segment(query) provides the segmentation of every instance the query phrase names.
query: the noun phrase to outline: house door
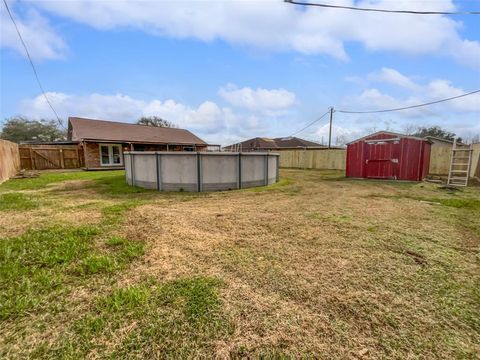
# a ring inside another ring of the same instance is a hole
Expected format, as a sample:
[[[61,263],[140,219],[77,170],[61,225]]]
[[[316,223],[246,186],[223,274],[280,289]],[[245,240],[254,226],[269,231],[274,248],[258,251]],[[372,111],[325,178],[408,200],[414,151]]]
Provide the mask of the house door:
[[[123,165],[122,148],[120,144],[99,144],[100,152],[100,166],[119,166]]]
[[[399,139],[389,139],[387,140],[383,140],[367,141],[365,145],[365,157],[364,177],[368,178],[389,179],[397,179],[399,172],[399,160],[400,148]]]

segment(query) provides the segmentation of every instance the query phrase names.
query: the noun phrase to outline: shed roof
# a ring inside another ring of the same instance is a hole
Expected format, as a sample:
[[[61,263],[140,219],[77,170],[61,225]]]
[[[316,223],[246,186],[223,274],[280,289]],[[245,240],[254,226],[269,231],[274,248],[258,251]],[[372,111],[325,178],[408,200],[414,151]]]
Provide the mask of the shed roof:
[[[107,141],[130,142],[142,143],[181,144],[207,145],[207,143],[189,131],[184,129],[174,128],[164,128],[118,122],[75,117],[69,117],[69,140],[76,141]]]
[[[451,144],[453,144],[454,141],[445,139],[444,138],[440,138],[432,136],[425,136],[425,138],[433,141],[437,141],[446,143]]]
[[[407,135],[395,132],[387,131],[379,131],[374,133],[373,133],[347,143],[347,145],[350,144],[365,140],[371,137],[383,134],[394,136],[396,136],[400,138],[407,138],[414,139],[422,141],[430,142],[431,144],[431,140],[424,138]]]

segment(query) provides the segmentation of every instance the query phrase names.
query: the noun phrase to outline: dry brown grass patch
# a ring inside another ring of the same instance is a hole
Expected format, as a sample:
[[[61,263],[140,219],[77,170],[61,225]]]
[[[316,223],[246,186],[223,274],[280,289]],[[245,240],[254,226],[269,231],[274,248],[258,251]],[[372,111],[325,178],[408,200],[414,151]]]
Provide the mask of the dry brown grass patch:
[[[241,357],[322,357],[331,359],[362,358],[456,358],[473,356],[480,333],[473,328],[478,323],[479,307],[472,304],[475,283],[480,277],[475,250],[480,246],[479,235],[458,222],[459,209],[427,203],[419,200],[445,196],[432,185],[397,184],[323,179],[323,172],[307,172],[288,170],[281,173],[291,179],[290,185],[276,188],[226,192],[187,197],[183,194],[149,194],[147,204],[131,208],[110,233],[129,239],[146,241],[146,254],[127,270],[116,275],[112,282],[114,286],[123,288],[137,284],[147,277],[161,282],[203,276],[221,279],[224,284],[221,288],[222,308],[234,325],[232,333],[215,341],[214,353],[218,358]],[[70,223],[95,222],[101,219],[101,209],[108,205],[122,204],[122,200],[108,199],[93,190],[83,197],[76,181],[59,191],[52,191],[51,199],[63,201],[63,214],[47,213],[50,218],[61,216]],[[107,291],[109,285],[97,289],[88,287],[74,291],[69,301],[79,313],[85,312],[95,298]],[[98,343],[113,349],[139,324],[124,325],[111,339],[99,338]],[[59,316],[55,321],[57,333],[62,328]],[[5,223],[4,227],[13,228],[12,223]],[[470,195],[480,199],[480,192]]]

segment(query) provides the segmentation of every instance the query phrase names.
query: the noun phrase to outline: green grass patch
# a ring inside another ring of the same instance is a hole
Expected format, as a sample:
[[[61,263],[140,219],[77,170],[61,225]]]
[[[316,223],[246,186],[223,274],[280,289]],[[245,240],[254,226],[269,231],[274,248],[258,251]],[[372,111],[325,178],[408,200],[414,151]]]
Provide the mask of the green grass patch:
[[[20,193],[5,193],[0,195],[0,211],[14,211],[29,210],[34,209],[38,207],[38,203],[31,198],[33,197]]]
[[[69,269],[73,263],[80,260],[88,254],[91,241],[98,232],[98,228],[86,226],[74,229],[57,226],[41,230],[31,230],[20,236],[6,239],[0,239],[0,319],[19,316],[48,304],[49,299],[53,299],[60,293],[64,291],[65,283],[70,276]]]
[[[244,191],[251,192],[259,193],[272,191],[291,192],[295,192],[295,193],[300,191],[300,187],[296,186],[292,186],[292,182],[291,178],[285,177],[281,177],[278,182],[269,185],[249,188],[244,189]]]
[[[42,173],[39,177],[22,179],[12,179],[0,185],[0,192],[28,190],[35,190],[44,189],[53,184],[67,181],[80,180],[93,181],[85,183],[85,188],[93,188],[100,193],[114,197],[130,196],[131,194],[135,194],[153,192],[151,190],[130,186],[126,183],[124,170],[113,170],[111,171],[85,171],[63,172]]]
[[[109,295],[98,300],[96,307],[97,311],[104,314],[112,313],[133,311],[140,306],[147,306],[152,294],[151,289],[145,285],[140,285],[127,288],[122,288],[114,289],[110,295]]]
[[[91,186],[94,186],[97,191],[103,194],[116,197],[119,196],[121,197],[127,195],[145,193],[150,193],[154,192],[154,190],[133,186],[127,185],[125,177],[125,171],[120,171],[122,172],[117,171],[109,176],[104,176],[99,178],[95,178],[95,183]]]
[[[438,202],[442,204],[443,205],[456,208],[461,208],[475,210],[480,210],[480,200],[475,199],[451,198],[449,199],[430,199],[430,201],[434,202]]]
[[[128,242],[125,238],[118,236],[114,235],[105,241],[106,245],[114,247],[122,246],[126,244]]]
[[[91,255],[81,260],[80,264],[80,268],[81,266],[82,273],[91,274],[111,272],[117,268],[117,263],[113,257],[106,255]]]
[[[30,230],[20,236],[0,240],[0,319],[14,318],[46,306],[53,300],[57,301],[59,296],[68,292],[71,286],[77,286],[88,280],[88,276],[100,273],[110,273],[123,268],[144,253],[144,242],[115,238],[115,246],[104,251],[96,246],[94,239],[101,234],[100,229],[94,226],[84,226],[72,229],[64,226],[54,226],[49,228],[38,230]]]
[[[114,289],[107,295],[97,299],[92,310],[74,323],[70,330],[53,347],[42,343],[37,349],[36,355],[43,357],[52,357],[71,358],[88,356],[93,350],[99,357],[121,358],[137,357],[148,358],[156,354],[169,358],[180,357],[196,357],[212,353],[214,340],[226,335],[231,331],[231,324],[223,314],[218,290],[221,283],[218,279],[202,277],[180,279],[164,283],[157,283],[153,281],[143,282],[134,286]],[[119,329],[133,325],[123,338],[116,336],[112,344],[112,339]]]
[[[141,241],[133,241],[117,236],[113,236],[104,242],[108,247],[107,251],[94,250],[91,254],[80,261],[78,268],[78,272],[82,274],[88,274],[111,273],[117,270],[124,268],[132,261],[143,255],[145,251],[145,244]]]
[[[141,200],[137,200],[127,200],[114,205],[107,206],[102,209],[102,212],[104,216],[103,222],[108,225],[117,224],[123,220],[123,215],[128,211],[136,207],[145,203],[145,202]]]
[[[115,171],[91,171],[93,172],[85,171],[63,172],[46,172],[35,178],[13,179],[7,181],[0,185],[0,191],[11,190],[35,190],[44,188],[51,184],[71,180],[96,180],[100,182],[105,182],[107,178],[112,178],[117,179],[123,176],[124,180],[124,171],[117,170]]]

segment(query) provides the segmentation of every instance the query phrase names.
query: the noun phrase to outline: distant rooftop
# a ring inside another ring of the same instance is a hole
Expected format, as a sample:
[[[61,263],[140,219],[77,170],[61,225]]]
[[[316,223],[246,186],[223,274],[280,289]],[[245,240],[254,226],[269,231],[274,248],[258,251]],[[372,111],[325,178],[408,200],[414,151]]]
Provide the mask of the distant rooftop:
[[[256,137],[251,139],[238,143],[227,146],[225,148],[241,147],[243,151],[254,150],[270,150],[290,148],[324,148],[325,146],[311,141],[295,137],[269,138],[260,137]]]

